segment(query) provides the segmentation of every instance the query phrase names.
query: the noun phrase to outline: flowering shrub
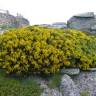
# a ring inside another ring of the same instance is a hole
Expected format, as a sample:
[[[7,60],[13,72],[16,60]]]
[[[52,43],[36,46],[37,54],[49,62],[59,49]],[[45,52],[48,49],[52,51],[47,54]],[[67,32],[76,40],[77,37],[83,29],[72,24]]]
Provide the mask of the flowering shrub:
[[[85,34],[81,32],[74,30],[53,29],[47,28],[45,27],[33,26],[31,27],[16,29],[11,30],[1,35],[0,36],[0,67],[5,69],[7,72],[8,73],[18,73],[16,74],[27,72],[40,73],[49,74],[58,72],[61,68],[66,67],[77,67],[81,69],[86,70],[91,67],[96,67],[96,41],[95,43],[96,39],[94,36],[88,36]]]

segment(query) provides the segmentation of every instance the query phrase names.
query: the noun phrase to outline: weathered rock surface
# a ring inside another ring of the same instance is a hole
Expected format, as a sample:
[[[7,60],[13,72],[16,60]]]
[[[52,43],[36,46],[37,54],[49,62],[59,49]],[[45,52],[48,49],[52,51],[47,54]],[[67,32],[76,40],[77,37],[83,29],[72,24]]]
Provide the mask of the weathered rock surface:
[[[81,92],[82,94],[83,92],[83,96],[85,96],[84,94],[86,94],[88,96],[96,96],[96,68],[93,68],[87,71],[81,71],[78,75],[74,75],[70,76],[66,75],[66,74],[62,76],[60,86],[57,87],[59,88],[55,88],[53,89],[48,87],[48,80],[46,83],[46,80],[42,80],[38,79],[39,80],[35,79],[38,81],[39,81],[40,85],[40,88],[43,89],[43,94],[42,92],[41,96],[80,96]]]
[[[88,96],[96,96],[96,70],[94,69],[95,70],[85,71],[87,72],[83,71],[85,72],[80,72],[80,74],[76,76],[73,77],[75,78],[72,78],[78,88],[81,93],[83,92],[87,92],[88,94]]]
[[[82,17],[85,18],[83,17],[88,18],[94,18],[94,13],[92,12],[88,12],[86,13],[85,13],[74,15],[76,17]]]
[[[10,11],[1,12],[3,10],[0,10],[0,27],[1,30],[5,30],[9,28],[15,28],[27,26],[29,25],[29,21],[20,15],[16,16],[11,15],[9,12]],[[1,32],[1,31],[0,30],[0,32]]]
[[[79,30],[87,32],[92,34],[96,33],[96,17],[93,12],[86,12],[88,13],[79,14],[75,15],[68,20],[67,23],[67,27],[70,28]]]
[[[21,27],[28,26],[29,25],[29,21],[25,18],[21,16],[16,16],[17,26],[17,27]]]
[[[74,82],[71,78],[71,77],[65,74],[62,78],[60,88],[61,91],[63,96],[80,96],[79,91]]]
[[[69,69],[61,69],[61,73],[63,74],[74,75],[78,75],[80,73],[80,69],[78,68],[71,68]]]

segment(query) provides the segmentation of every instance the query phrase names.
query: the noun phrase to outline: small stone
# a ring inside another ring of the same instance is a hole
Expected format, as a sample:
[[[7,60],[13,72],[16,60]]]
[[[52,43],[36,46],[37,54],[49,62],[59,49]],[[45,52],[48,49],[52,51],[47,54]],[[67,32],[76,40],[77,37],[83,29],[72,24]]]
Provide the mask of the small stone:
[[[78,68],[71,68],[69,69],[63,69],[62,68],[61,73],[71,75],[78,75],[80,73],[80,69]]]
[[[88,71],[96,71],[96,68],[89,68]]]

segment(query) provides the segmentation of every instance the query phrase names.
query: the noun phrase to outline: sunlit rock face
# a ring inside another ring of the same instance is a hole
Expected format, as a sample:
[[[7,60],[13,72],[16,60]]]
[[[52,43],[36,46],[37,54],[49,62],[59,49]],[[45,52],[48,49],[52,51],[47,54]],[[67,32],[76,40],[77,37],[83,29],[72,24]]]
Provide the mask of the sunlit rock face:
[[[61,91],[62,89],[62,95],[65,96],[80,96],[79,91],[76,85],[75,86],[75,82],[71,79],[71,77],[66,74],[64,74],[61,80],[60,89]]]
[[[92,34],[96,33],[96,17],[93,12],[86,12],[88,13],[84,13],[75,15],[68,20],[67,23],[67,27],[73,29],[75,29],[87,32]]]

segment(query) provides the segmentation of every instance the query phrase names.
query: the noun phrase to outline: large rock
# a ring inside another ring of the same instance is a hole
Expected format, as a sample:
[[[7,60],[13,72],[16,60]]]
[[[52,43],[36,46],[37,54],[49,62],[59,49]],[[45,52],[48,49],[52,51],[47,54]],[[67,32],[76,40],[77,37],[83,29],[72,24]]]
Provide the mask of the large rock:
[[[75,15],[68,20],[67,23],[67,27],[70,28],[79,30],[87,32],[92,34],[96,33],[96,17],[93,12],[86,12],[88,13],[79,14]]]
[[[17,22],[17,27],[24,27],[29,25],[29,21],[25,18],[21,16],[17,16],[15,17]]]
[[[71,78],[70,76],[69,78],[69,76],[65,74],[62,78],[61,82],[60,89],[63,95],[64,96],[80,96],[78,89],[75,84]]]
[[[11,15],[8,11],[1,12],[4,10],[0,10],[0,33],[3,32],[2,30],[6,31],[4,30],[6,30],[10,28],[15,28],[28,26],[29,25],[29,21],[22,16],[21,15],[15,16]]]

